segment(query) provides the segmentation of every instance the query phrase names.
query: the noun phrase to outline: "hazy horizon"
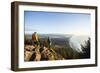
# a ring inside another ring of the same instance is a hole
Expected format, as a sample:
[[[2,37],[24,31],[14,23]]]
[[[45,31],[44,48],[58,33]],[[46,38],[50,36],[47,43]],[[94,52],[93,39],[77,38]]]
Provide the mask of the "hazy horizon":
[[[80,36],[89,36],[91,35],[83,34],[66,34],[62,33],[64,34],[60,33],[38,33],[37,31],[37,34],[42,35],[51,35],[49,34],[54,35],[67,35]],[[31,35],[35,32],[31,33],[25,33],[25,35]]]

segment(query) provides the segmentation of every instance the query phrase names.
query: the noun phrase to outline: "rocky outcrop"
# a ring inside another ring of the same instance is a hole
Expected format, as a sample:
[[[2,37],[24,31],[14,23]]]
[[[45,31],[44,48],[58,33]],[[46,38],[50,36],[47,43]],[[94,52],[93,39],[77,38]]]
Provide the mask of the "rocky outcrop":
[[[27,61],[41,61],[45,60],[43,61],[48,60],[63,60],[64,58],[60,55],[55,52],[52,48],[40,47],[41,46],[35,47],[31,45],[26,45],[25,48],[25,53],[24,60]]]
[[[64,58],[59,54],[55,52],[51,46],[51,43],[49,37],[45,40],[41,42],[39,39],[39,38],[36,32],[35,31],[32,35],[32,43],[30,45],[28,44],[29,45],[25,44],[24,53],[24,61],[37,61],[50,60],[63,60]]]

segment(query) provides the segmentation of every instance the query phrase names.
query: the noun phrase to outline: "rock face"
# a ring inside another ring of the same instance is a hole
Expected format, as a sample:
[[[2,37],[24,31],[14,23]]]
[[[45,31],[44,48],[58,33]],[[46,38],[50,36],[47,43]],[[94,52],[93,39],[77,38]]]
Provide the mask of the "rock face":
[[[55,52],[52,48],[43,47],[37,46],[39,47],[35,47],[30,45],[26,45],[25,48],[25,52],[24,61],[41,61],[45,60],[43,61],[48,60],[63,60],[64,58],[60,55]]]
[[[34,46],[31,45],[27,45],[25,46],[24,55],[24,61],[29,61],[31,57],[34,53],[33,49],[34,51],[35,49],[34,50]]]

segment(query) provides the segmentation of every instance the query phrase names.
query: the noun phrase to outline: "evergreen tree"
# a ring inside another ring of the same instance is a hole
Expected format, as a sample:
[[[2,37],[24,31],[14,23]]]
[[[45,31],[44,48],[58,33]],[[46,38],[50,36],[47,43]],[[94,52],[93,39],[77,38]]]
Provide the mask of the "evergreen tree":
[[[83,50],[83,54],[82,52],[81,58],[90,58],[90,37],[85,43],[86,45],[85,46],[81,45],[81,46]]]

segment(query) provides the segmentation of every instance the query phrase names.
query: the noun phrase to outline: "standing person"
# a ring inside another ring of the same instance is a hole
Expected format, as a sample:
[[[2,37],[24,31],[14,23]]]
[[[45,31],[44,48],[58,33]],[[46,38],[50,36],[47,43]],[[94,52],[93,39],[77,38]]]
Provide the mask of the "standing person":
[[[38,36],[36,32],[35,31],[32,35],[32,45],[39,45]]]

